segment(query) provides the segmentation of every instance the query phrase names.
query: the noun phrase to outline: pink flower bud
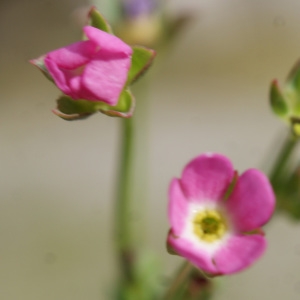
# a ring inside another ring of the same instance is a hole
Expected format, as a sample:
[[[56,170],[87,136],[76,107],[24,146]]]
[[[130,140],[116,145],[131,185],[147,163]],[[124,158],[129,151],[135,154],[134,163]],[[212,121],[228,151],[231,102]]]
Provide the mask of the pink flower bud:
[[[132,48],[115,36],[91,26],[85,26],[83,30],[88,40],[81,41],[59,49],[50,52],[44,56],[44,63],[46,68],[56,85],[64,94],[69,96],[75,100],[82,99],[95,102],[104,102],[112,106],[117,104],[120,95],[125,86],[131,64]]]

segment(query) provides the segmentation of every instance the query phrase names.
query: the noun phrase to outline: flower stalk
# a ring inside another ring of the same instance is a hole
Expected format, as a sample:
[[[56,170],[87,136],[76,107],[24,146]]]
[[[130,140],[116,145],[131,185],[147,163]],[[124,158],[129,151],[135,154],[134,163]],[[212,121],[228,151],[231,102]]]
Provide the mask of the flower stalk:
[[[179,269],[171,283],[164,296],[162,299],[165,300],[172,300],[179,296],[182,292],[182,290],[184,286],[188,279],[193,267],[188,261],[185,261],[182,266],[181,265]]]
[[[122,138],[120,150],[120,166],[115,207],[115,233],[117,253],[119,258],[119,262],[122,282],[128,282],[132,281],[133,275],[133,262],[134,258],[133,239],[130,228],[131,224],[130,215],[131,214],[130,209],[131,191],[132,183],[133,139],[133,122],[132,118],[121,120],[122,132],[121,131]]]
[[[202,300],[206,300],[211,298],[212,292],[212,281],[202,273],[198,270],[194,268],[192,264],[187,261],[185,261],[179,269],[166,292],[162,300],[176,300],[187,299],[194,300],[192,299]]]
[[[279,153],[275,161],[275,163],[272,170],[271,170],[269,178],[271,183],[275,190],[276,191],[279,189],[282,184],[282,179],[283,181],[285,177],[286,179],[285,172],[286,166],[299,140],[299,138],[294,135],[290,133],[289,134],[285,140]]]

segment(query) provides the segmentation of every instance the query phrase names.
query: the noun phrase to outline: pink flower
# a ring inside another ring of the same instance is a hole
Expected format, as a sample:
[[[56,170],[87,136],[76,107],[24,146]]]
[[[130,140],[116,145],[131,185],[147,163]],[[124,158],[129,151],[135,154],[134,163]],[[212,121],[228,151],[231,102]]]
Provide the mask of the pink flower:
[[[266,241],[260,228],[269,220],[273,212],[275,204],[275,197],[269,181],[263,173],[255,169],[248,169],[237,179],[232,164],[224,155],[207,153],[197,157],[188,164],[183,171],[181,179],[174,178],[170,184],[168,213],[171,226],[167,241],[169,249],[179,255],[184,257],[197,267],[209,274],[214,275],[229,274],[237,272],[249,266],[262,255],[266,247]],[[224,200],[224,196],[236,178],[233,189],[228,198]]]
[[[132,48],[115,36],[100,30],[91,26],[85,26],[83,30],[88,39],[70,45],[53,51],[45,55],[44,62],[47,69],[55,83],[62,92],[75,100],[79,99],[83,99],[91,101],[101,101],[113,106],[117,104],[120,95],[126,83],[128,74],[131,64]]]

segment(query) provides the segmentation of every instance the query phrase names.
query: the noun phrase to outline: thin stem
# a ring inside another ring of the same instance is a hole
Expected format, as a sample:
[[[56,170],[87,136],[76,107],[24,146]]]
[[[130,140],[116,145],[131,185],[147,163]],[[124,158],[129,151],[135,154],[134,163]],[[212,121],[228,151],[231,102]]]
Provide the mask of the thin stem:
[[[130,207],[132,180],[133,136],[133,122],[131,118],[127,119],[122,119],[122,141],[120,157],[120,163],[119,178],[117,190],[115,213],[115,222],[116,244],[121,270],[121,277],[123,282],[130,281],[132,280],[132,264],[134,253],[133,255],[132,242],[133,238],[130,229],[131,225],[130,218]]]
[[[149,171],[148,167],[149,159],[149,139],[148,141],[149,133],[148,119],[149,112],[148,103],[149,85],[148,77],[136,83],[133,87],[132,90],[136,98],[139,101],[134,113],[133,121],[134,131],[134,164],[133,177],[134,185],[132,193],[133,199],[132,203],[136,213],[135,226],[132,228],[136,239],[135,242],[139,245],[144,245],[139,247],[139,251],[142,247],[147,247],[147,225],[145,221],[147,218],[147,210],[146,205],[149,199],[148,180],[149,182]]]
[[[277,157],[274,165],[269,177],[273,187],[276,187],[280,183],[284,170],[289,159],[299,139],[293,135],[289,134],[289,135],[286,139]]]
[[[206,300],[210,299],[213,294],[213,288],[214,286],[212,280],[199,270],[194,267],[187,260],[180,268],[174,278],[169,288],[162,299],[163,300],[178,300],[185,299],[196,300]]]
[[[184,284],[187,280],[188,279],[192,269],[194,268],[192,266],[187,260],[180,268],[167,291],[162,299],[165,300],[173,300],[183,287]]]
[[[140,230],[144,225],[140,216],[143,210],[138,210],[139,218],[136,217],[137,210],[134,206],[135,199],[145,199],[145,178],[147,171],[145,165],[145,158],[147,150],[146,135],[146,127],[145,123],[147,115],[147,109],[145,109],[145,94],[143,96],[144,101],[139,103],[139,107],[136,109],[134,117],[121,120],[122,132],[121,131],[122,138],[120,150],[120,165],[115,208],[115,229],[117,253],[119,261],[121,279],[120,293],[131,286],[131,288],[137,283],[134,277],[134,271],[136,260],[138,260],[138,250],[141,243],[137,243],[142,237],[138,234],[142,231],[145,236],[145,230]],[[139,85],[138,93],[145,93],[145,84]],[[141,209],[141,201],[139,201],[138,208]]]

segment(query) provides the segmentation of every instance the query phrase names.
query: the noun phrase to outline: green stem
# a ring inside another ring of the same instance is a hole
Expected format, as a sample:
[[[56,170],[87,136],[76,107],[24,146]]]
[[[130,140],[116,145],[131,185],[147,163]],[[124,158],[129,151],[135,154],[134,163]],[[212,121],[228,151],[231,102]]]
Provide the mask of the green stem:
[[[212,298],[213,292],[213,283],[211,279],[210,279],[199,270],[194,267],[187,260],[180,268],[174,278],[170,286],[162,299],[163,300],[188,300],[207,300]]]
[[[115,223],[116,243],[119,260],[121,275],[121,279],[123,283],[132,281],[133,273],[132,267],[134,255],[132,246],[133,242],[133,238],[131,234],[130,209],[131,192],[132,182],[133,138],[133,124],[132,117],[128,119],[122,119],[122,139],[119,178],[117,190]]]
[[[120,161],[119,178],[118,182],[115,212],[115,226],[116,244],[119,263],[120,268],[121,284],[119,292],[122,293],[129,288],[133,288],[136,283],[134,276],[134,269],[138,259],[138,246],[141,239],[145,234],[144,225],[141,220],[145,219],[141,217],[143,210],[141,210],[142,203],[141,199],[145,200],[147,195],[145,195],[146,186],[145,177],[147,172],[145,163],[147,150],[146,129],[147,110],[145,107],[145,95],[140,95],[143,100],[136,109],[134,117],[121,120],[122,132],[121,131],[122,138],[120,150]],[[136,84],[140,88],[134,90],[139,94],[145,93],[146,88],[145,84]],[[134,206],[136,199],[139,199],[138,210]],[[139,219],[133,214],[138,212]],[[140,237],[141,232],[143,233]]]
[[[187,261],[185,261],[183,265],[180,268],[172,281],[171,285],[170,286],[162,299],[165,300],[174,300],[182,290],[184,285],[189,277],[190,274],[193,268],[193,266]]]
[[[281,179],[285,177],[283,175],[288,161],[299,139],[291,134],[289,134],[284,143],[277,157],[274,165],[269,177],[272,184],[274,188],[281,184]]]

